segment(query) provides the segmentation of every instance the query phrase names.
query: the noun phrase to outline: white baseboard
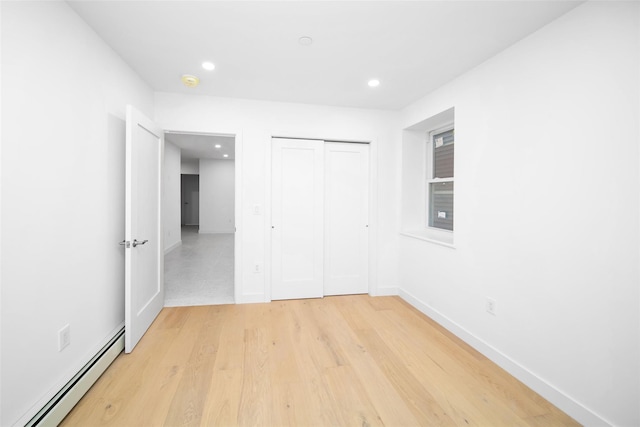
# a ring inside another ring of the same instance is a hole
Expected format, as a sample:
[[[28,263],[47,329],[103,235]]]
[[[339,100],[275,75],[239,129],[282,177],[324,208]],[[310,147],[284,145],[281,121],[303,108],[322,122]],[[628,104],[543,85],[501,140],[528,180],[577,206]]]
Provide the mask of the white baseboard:
[[[88,363],[84,366],[63,386],[58,391],[29,421],[24,424],[26,427],[57,426],[68,414],[97,380],[124,349],[124,326],[122,326],[112,338],[90,359]]]
[[[383,288],[379,288],[373,293],[371,293],[371,296],[394,296],[398,295],[398,288],[396,287],[385,287]]]
[[[612,424],[600,416],[584,406],[552,385],[478,337],[474,335],[452,320],[406,291],[399,289],[397,294],[407,302],[468,344],[553,404],[585,426],[611,426]]]
[[[264,303],[269,301],[265,301],[265,296],[262,292],[258,294],[246,294],[240,295],[240,299],[236,301],[236,304],[243,304],[260,303]]]
[[[203,230],[201,229],[197,232],[200,234],[234,234],[235,232],[234,230],[224,231],[216,230],[218,231],[208,230]]]
[[[167,248],[165,248],[164,252],[165,256],[167,254],[178,247],[182,245],[182,241],[180,240],[179,240]]]

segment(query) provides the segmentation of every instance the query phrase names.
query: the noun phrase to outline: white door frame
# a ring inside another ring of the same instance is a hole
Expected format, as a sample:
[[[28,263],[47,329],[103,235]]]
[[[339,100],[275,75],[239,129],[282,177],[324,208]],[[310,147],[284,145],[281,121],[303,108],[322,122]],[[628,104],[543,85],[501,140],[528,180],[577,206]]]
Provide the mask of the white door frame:
[[[376,138],[364,136],[360,138],[342,138],[334,136],[330,137],[326,136],[292,134],[285,132],[271,132],[265,151],[265,193],[264,226],[265,234],[264,239],[265,243],[264,292],[264,302],[271,302],[272,276],[271,262],[272,258],[272,239],[271,235],[272,217],[272,193],[271,189],[272,181],[272,138],[304,139],[316,139],[330,142],[363,143],[369,144],[370,149],[369,154],[369,267],[369,287],[368,294],[374,296],[379,295],[377,266],[378,254],[377,248],[378,234],[378,192],[377,185],[378,171],[377,158],[378,144]]]
[[[243,239],[242,212],[242,172],[243,168],[242,155],[242,131],[237,129],[218,129],[202,131],[190,129],[187,130],[176,128],[164,129],[165,134],[175,133],[197,135],[234,137],[235,141],[234,168],[235,179],[234,192],[235,207],[234,218],[235,223],[234,246],[234,303],[242,302],[242,243]]]

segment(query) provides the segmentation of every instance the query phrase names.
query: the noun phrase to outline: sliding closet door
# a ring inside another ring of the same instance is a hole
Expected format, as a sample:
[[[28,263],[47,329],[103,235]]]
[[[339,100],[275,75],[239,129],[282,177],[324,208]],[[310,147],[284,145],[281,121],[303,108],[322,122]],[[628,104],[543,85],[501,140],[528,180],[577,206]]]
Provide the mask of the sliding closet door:
[[[272,142],[272,300],[323,297],[323,243],[324,191],[323,168],[324,146],[323,141],[274,138]]]
[[[362,294],[368,292],[368,218],[369,178],[369,146],[365,144],[341,143],[325,143],[325,234],[324,295]]]

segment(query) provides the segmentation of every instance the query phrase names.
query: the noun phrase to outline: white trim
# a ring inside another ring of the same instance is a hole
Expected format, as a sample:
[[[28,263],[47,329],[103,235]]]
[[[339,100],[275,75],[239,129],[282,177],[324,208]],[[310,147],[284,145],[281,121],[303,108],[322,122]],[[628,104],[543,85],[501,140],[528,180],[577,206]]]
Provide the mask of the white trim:
[[[411,231],[401,231],[399,235],[420,240],[439,245],[453,249],[456,249],[456,246],[452,243],[450,243],[441,238],[441,236],[433,236],[434,233],[430,233],[432,230],[431,228],[427,230]],[[433,229],[434,232],[436,230],[439,232],[448,231],[446,232],[452,233],[450,231],[446,230]]]
[[[38,421],[33,425],[42,426],[57,426],[64,419],[111,364],[123,351],[125,338],[123,333],[100,357],[78,380],[66,393],[59,401],[55,403],[47,413]]]
[[[398,295],[404,300],[424,314],[458,337],[485,356],[563,411],[584,425],[610,426],[614,425],[589,409],[526,368],[480,338],[474,335],[457,323],[403,289],[399,289]]]
[[[24,426],[54,397],[81,369],[123,329],[125,324],[123,321],[115,328],[102,340],[94,347],[78,362],[72,365],[55,385],[50,388],[21,418],[16,421],[15,426]]]
[[[182,245],[182,240],[179,240],[167,248],[165,248],[164,253],[166,255],[178,247]]]
[[[198,131],[178,130],[174,129],[170,130],[165,128],[164,133],[167,134],[181,134],[201,136],[216,136],[229,137],[233,137],[238,133],[228,129],[224,131],[219,132],[215,131]],[[233,158],[229,160],[234,160]]]
[[[264,219],[264,256],[263,263],[264,267],[263,288],[263,302],[271,302],[272,272],[272,161],[273,137],[268,134],[265,149],[265,178]]]
[[[380,212],[378,208],[378,187],[377,183],[378,175],[378,141],[375,137],[369,140],[369,228],[368,226],[369,234],[369,272],[368,276],[369,286],[369,295],[383,295],[379,287],[378,274],[379,263],[378,262],[379,257],[378,250],[379,252],[378,241],[379,235],[378,231],[379,217]]]
[[[380,287],[382,288],[377,288],[375,294],[371,292],[371,296],[397,296],[398,294],[398,287]]]
[[[264,295],[261,293],[256,293],[252,294],[243,294],[236,300],[236,304],[245,304],[260,303],[271,302],[269,301],[265,301],[264,299]]]
[[[453,177],[449,177],[447,178],[437,178],[429,179],[427,180],[427,184],[437,183],[454,182],[454,178]]]
[[[235,177],[234,186],[234,199],[235,203],[234,220],[235,224],[234,247],[234,300],[237,304],[243,289],[242,274],[242,261],[243,223],[243,189],[243,141],[242,132],[239,131],[234,134],[235,139],[234,168]]]
[[[2,282],[2,251],[1,249],[2,245],[0,245],[0,331],[2,330],[2,289],[3,289]],[[3,136],[2,127],[2,102],[0,102],[0,159],[2,159],[2,134]],[[2,191],[0,191],[0,242],[2,242],[2,201]],[[2,369],[2,334],[0,333],[0,378],[3,378]],[[0,383],[0,423],[2,419],[2,402],[3,388]],[[0,65],[0,99],[3,99],[1,95],[2,91],[2,68]],[[0,189],[2,189],[2,161],[0,161]],[[2,6],[0,6],[0,26],[2,22]],[[2,32],[0,29],[0,46],[2,46]]]

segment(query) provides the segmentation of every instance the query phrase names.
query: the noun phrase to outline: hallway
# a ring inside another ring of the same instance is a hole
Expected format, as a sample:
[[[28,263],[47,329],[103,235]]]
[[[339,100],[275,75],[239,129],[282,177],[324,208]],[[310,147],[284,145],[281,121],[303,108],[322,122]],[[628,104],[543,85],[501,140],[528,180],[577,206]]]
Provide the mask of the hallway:
[[[182,226],[182,245],[165,255],[165,306],[169,307],[180,306],[234,304],[234,234],[198,234],[198,226]]]

